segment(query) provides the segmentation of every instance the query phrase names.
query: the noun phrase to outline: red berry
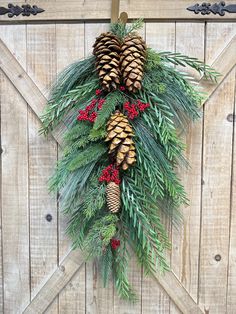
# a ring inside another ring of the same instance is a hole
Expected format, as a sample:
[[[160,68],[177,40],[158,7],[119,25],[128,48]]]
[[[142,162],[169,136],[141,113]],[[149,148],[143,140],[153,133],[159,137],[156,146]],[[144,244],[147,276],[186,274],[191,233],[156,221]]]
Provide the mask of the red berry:
[[[97,89],[96,92],[95,92],[97,96],[101,94],[102,90],[101,92],[101,89]]]

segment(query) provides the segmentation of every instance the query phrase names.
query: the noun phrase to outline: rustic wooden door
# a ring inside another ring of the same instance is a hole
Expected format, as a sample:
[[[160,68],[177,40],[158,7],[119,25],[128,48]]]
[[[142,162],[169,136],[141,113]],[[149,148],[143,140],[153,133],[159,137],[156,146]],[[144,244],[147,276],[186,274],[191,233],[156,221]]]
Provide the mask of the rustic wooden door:
[[[60,213],[56,198],[48,194],[47,181],[57,160],[59,152],[60,134],[54,134],[47,140],[37,134],[40,127],[40,115],[46,102],[50,84],[60,70],[73,61],[89,55],[96,35],[107,29],[111,11],[111,0],[25,1],[14,0],[14,5],[36,5],[45,11],[36,15],[8,17],[21,12],[13,7],[6,10],[0,8],[0,25],[0,94],[1,116],[1,190],[0,271],[0,313],[30,313],[73,314],[77,313],[98,314],[150,314],[185,313],[236,314],[236,308],[236,157],[235,101],[236,47],[236,13],[221,14],[228,5],[236,4],[236,1],[226,1],[226,6],[220,3],[214,7],[205,6],[189,10],[185,9],[195,4],[195,0],[144,0],[121,0],[121,11],[126,11],[130,18],[145,17],[145,25],[141,32],[150,46],[158,50],[177,51],[197,57],[213,65],[223,74],[217,86],[200,82],[208,94],[208,99],[204,106],[202,119],[189,128],[186,155],[193,167],[181,175],[190,199],[190,206],[183,208],[184,223],[179,231],[172,229],[171,224],[166,222],[173,245],[169,255],[172,271],[163,276],[157,274],[156,278],[146,278],[133,259],[130,270],[131,280],[139,296],[139,301],[132,306],[118,299],[111,282],[109,289],[103,289],[96,263],[84,263],[80,251],[70,252],[70,243],[64,233],[66,222]],[[217,14],[202,15],[211,8]],[[8,2],[1,0],[0,7],[7,8]],[[26,7],[25,11],[33,11]]]

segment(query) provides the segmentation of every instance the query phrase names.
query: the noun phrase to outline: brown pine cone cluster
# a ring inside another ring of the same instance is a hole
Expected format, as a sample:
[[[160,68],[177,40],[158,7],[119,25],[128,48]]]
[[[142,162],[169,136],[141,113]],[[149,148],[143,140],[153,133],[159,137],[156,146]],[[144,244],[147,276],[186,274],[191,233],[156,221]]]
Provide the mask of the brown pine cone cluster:
[[[135,145],[133,139],[134,135],[133,130],[126,116],[117,110],[110,118],[107,124],[107,137],[104,141],[110,141],[109,153],[114,160],[117,166],[121,166],[123,170],[127,170],[129,166],[135,163],[136,159]]]
[[[113,33],[110,32],[106,33],[102,33],[95,41],[93,53],[96,57],[96,68],[100,77],[103,89],[109,91],[117,89],[123,80],[123,83],[130,92],[135,92],[141,88],[141,83],[143,75],[143,67],[146,57],[146,45],[144,41],[140,36],[133,34],[127,35],[124,39],[122,44]]]
[[[116,213],[119,211],[121,203],[120,196],[120,186],[113,182],[109,182],[106,188],[106,196],[107,204],[108,208],[111,213]]]
[[[119,67],[120,57],[121,44],[118,38],[112,33],[108,32],[109,33],[103,33],[97,38],[93,47],[94,47],[93,53],[96,57],[96,68],[98,72],[100,78],[103,89],[110,91],[116,89],[120,84],[120,71]]]

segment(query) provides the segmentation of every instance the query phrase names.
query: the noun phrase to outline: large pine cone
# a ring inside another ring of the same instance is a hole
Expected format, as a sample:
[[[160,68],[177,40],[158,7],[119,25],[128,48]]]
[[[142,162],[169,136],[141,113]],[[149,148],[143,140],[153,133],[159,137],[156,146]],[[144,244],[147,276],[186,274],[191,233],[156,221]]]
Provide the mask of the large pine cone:
[[[132,138],[134,135],[132,127],[129,122],[126,116],[117,110],[111,117],[107,125],[107,137],[104,141],[110,141],[110,148],[109,153],[114,160],[117,166],[121,165],[123,170],[127,170],[129,166],[135,163],[136,159],[135,145]]]
[[[135,92],[141,88],[141,83],[143,75],[143,67],[146,57],[146,45],[144,41],[140,36],[133,34],[124,37],[124,43],[121,49],[121,56],[120,63],[121,71],[126,88],[131,92]]]
[[[109,91],[117,89],[120,83],[120,71],[119,67],[120,57],[121,44],[118,38],[114,34],[107,32],[108,33],[103,33],[98,37],[97,37],[95,42],[93,46],[94,48],[93,53],[96,57],[96,68],[98,72],[101,82],[103,89]]]
[[[107,204],[108,208],[111,213],[116,213],[119,211],[121,203],[120,198],[120,186],[113,182],[109,182],[106,188],[106,196]]]

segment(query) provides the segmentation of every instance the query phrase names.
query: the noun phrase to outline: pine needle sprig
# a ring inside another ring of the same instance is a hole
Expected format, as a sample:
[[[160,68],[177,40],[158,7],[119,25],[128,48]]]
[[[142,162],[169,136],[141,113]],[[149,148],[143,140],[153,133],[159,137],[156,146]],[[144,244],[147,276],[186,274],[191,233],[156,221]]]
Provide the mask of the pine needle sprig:
[[[123,23],[118,21],[119,22],[111,24],[110,29],[111,32],[121,39],[122,39],[127,35],[136,31],[142,28],[144,24],[144,23],[143,19],[138,19],[129,25]]]
[[[137,301],[137,296],[130,283],[129,280],[127,272],[128,272],[128,264],[130,259],[130,255],[128,251],[127,243],[127,239],[128,233],[124,234],[120,231],[119,235],[121,243],[120,247],[113,253],[114,258],[113,267],[114,272],[113,274],[114,278],[114,282],[118,295],[128,301],[135,302]],[[122,222],[123,228],[127,226],[124,225],[124,216],[122,213]]]
[[[68,165],[67,167],[69,171],[74,171],[91,163],[92,162],[96,162],[107,152],[107,148],[104,144],[98,143],[89,146],[81,151],[80,152],[77,156],[75,156]]]
[[[216,83],[221,74],[219,73],[214,69],[208,65],[194,57],[190,57],[180,53],[168,52],[158,52],[159,56],[162,61],[171,63],[175,65],[179,65],[185,67],[185,66],[189,66],[194,69],[206,78],[206,79],[211,80]]]
[[[102,281],[103,279],[103,284],[104,288],[107,286],[109,281],[112,277],[113,268],[114,258],[111,246],[107,246],[104,253],[102,255],[99,260],[99,264],[101,273]]]

